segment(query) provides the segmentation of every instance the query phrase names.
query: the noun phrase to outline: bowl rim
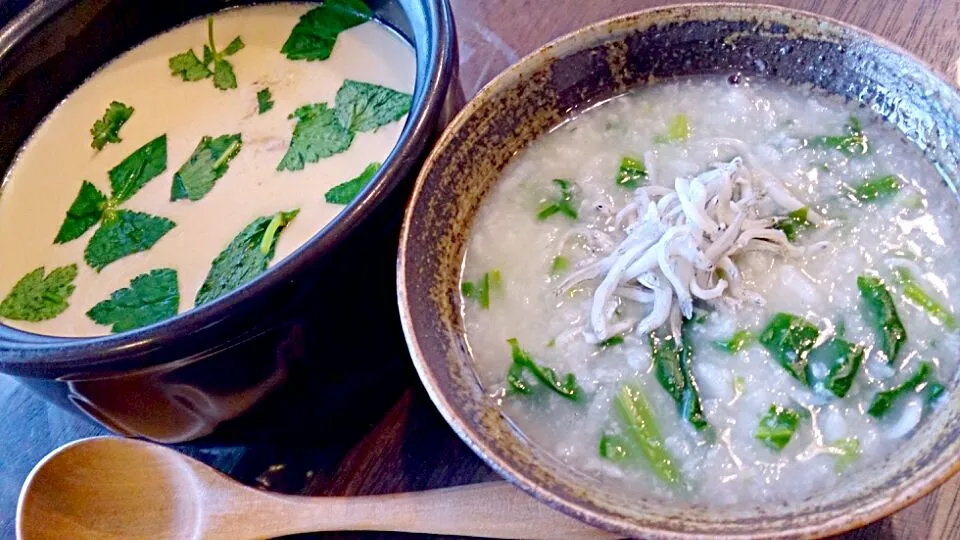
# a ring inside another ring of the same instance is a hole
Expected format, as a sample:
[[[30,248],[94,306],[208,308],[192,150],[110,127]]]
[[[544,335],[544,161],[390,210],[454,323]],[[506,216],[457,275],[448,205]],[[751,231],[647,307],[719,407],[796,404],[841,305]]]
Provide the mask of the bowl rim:
[[[417,57],[416,82],[410,111],[398,141],[370,183],[356,199],[295,251],[272,266],[264,274],[210,303],[184,311],[173,318],[128,332],[86,337],[48,336],[25,331],[0,323],[0,371],[16,375],[52,377],[79,371],[135,369],[168,362],[173,355],[163,355],[165,347],[182,336],[203,334],[214,348],[240,333],[231,327],[245,310],[243,305],[256,297],[265,298],[272,292],[305,274],[340,244],[407,178],[412,175],[419,158],[424,155],[433,136],[456,71],[456,39],[452,10],[447,0],[399,0],[399,4],[412,24],[415,53]],[[80,0],[53,0],[31,4],[0,30],[0,61],[63,10]],[[416,50],[422,41],[425,51]],[[233,4],[221,9],[234,9]]]
[[[763,3],[697,1],[647,8],[600,20],[555,38],[526,55],[490,80],[467,103],[444,129],[424,163],[416,180],[402,223],[397,266],[397,289],[401,323],[412,361],[424,388],[442,416],[461,439],[489,466],[511,484],[558,511],[597,527],[633,536],[672,540],[702,538],[702,534],[655,528],[630,520],[587,508],[579,502],[562,497],[520,472],[513,458],[496,446],[486,444],[473,427],[459,417],[447,396],[448,392],[438,382],[421,348],[408,293],[407,273],[417,266],[411,251],[411,228],[419,217],[414,211],[419,201],[426,196],[424,187],[439,157],[451,143],[457,133],[480,105],[539,67],[544,59],[562,57],[617,34],[609,29],[636,17],[661,17],[689,10],[706,10],[713,14],[732,11],[760,19],[773,13],[814,22],[834,34],[872,43],[919,66],[950,90],[956,92],[953,82],[927,62],[882,36],[835,18],[804,10]],[[800,524],[775,531],[763,531],[763,538],[825,537],[840,534],[863,526],[899,511],[927,495],[960,471],[960,455],[937,457],[936,462],[911,476],[908,488],[892,493],[881,491],[870,497],[869,504],[860,506],[856,512],[835,517],[822,522]],[[757,533],[724,533],[724,538],[758,538]]]

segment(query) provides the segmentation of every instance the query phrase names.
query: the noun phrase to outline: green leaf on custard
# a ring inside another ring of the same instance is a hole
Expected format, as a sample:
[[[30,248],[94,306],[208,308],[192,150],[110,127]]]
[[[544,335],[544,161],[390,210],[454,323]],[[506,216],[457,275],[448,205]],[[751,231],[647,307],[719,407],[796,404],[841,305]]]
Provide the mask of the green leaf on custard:
[[[230,161],[240,152],[242,144],[241,134],[233,134],[216,137],[204,136],[199,143],[186,163],[175,173],[171,191],[171,201],[186,199],[193,201],[200,200],[213,188],[215,184],[228,170]]]
[[[87,316],[98,324],[111,326],[112,333],[123,332],[150,325],[173,317],[177,314],[179,306],[179,290],[177,272],[171,268],[153,270],[136,277],[130,282],[130,286],[113,292],[110,298],[97,304],[87,312]]]
[[[123,102],[112,101],[104,113],[101,119],[96,120],[90,131],[92,138],[91,147],[97,150],[102,150],[107,143],[120,143],[119,131],[123,125],[127,122],[134,112],[134,108],[126,106]]]
[[[74,281],[78,272],[76,263],[55,269],[45,276],[45,267],[39,267],[27,274],[16,283],[10,292],[0,303],[0,316],[8,319],[35,322],[55,318],[69,307],[68,299],[75,290]]]
[[[68,242],[80,237],[88,230],[99,222],[107,206],[107,197],[100,192],[91,182],[84,181],[77,196],[69,208],[54,242],[60,244]]]
[[[167,165],[167,136],[164,134],[147,143],[135,151],[119,164],[108,172],[112,190],[110,205],[115,207],[128,200],[151,180],[163,172]]]
[[[239,36],[235,37],[226,48],[218,52],[215,44],[213,26],[214,22],[213,17],[208,17],[208,43],[203,45],[203,58],[201,62],[192,49],[170,58],[168,62],[172,75],[181,77],[185,81],[196,81],[205,79],[212,76],[215,87],[221,90],[233,89],[238,86],[232,64],[226,58],[244,48],[244,43]]]
[[[202,80],[212,75],[211,71],[207,66],[208,62],[201,62],[192,49],[185,52],[174,56],[169,59],[168,64],[172,75],[181,77],[185,81],[195,81]]]
[[[409,112],[411,104],[411,95],[378,85],[351,80],[345,80],[337,93],[335,100],[336,113],[341,125],[354,133],[360,132],[373,131],[384,125],[397,121]]]
[[[299,209],[288,212],[279,212],[275,215],[259,217],[242,230],[220,254],[215,258],[195,300],[195,305],[200,306],[227,294],[259,276],[266,271],[274,255],[277,242],[282,231],[297,214]]]
[[[347,150],[352,142],[354,134],[342,126],[337,119],[335,111],[331,109],[324,103],[301,106],[288,117],[297,120],[289,148],[277,167],[278,171],[288,170],[293,171],[302,170],[307,163],[315,163],[321,159]]]
[[[84,260],[98,272],[108,265],[126,256],[150,249],[158,240],[175,227],[175,223],[167,218],[126,210],[106,211],[101,225],[91,239],[84,252]]]
[[[372,12],[362,0],[325,0],[322,5],[309,11],[301,17],[282,47],[280,52],[292,60],[326,60],[331,54],[339,34],[343,31],[371,20]]]
[[[325,193],[325,199],[327,203],[345,205],[351,203],[359,194],[373,179],[381,164],[379,163],[370,163],[359,176],[348,181],[342,183],[332,188]]]
[[[258,91],[256,95],[258,103],[258,114],[264,114],[273,108],[274,104],[272,97],[271,91],[269,88],[265,88]]]

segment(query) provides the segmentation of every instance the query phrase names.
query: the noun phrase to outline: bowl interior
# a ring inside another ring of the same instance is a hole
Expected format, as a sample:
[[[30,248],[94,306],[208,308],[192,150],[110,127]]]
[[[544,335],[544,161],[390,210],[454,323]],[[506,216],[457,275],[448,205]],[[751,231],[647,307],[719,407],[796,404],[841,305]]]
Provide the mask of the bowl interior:
[[[523,437],[483,391],[463,334],[458,281],[471,220],[486,192],[495,184],[503,167],[515,153],[577,109],[663,78],[714,73],[742,73],[811,87],[864,104],[888,120],[927,155],[949,183],[957,176],[960,100],[955,90],[903,51],[861,31],[805,13],[771,7],[732,5],[687,5],[646,11],[598,24],[554,42],[515,65],[480,92],[443,135],[418,180],[401,239],[399,289],[401,313],[412,356],[431,397],[460,436],[496,470],[527,491],[573,516],[632,535],[662,537],[711,534],[766,537],[831,534],[862,525],[919,498],[956,470],[960,456],[960,398],[957,393],[928,420],[910,442],[888,460],[854,476],[840,488],[785,505],[715,508],[661,502],[609,491],[599,479],[575,471]]]

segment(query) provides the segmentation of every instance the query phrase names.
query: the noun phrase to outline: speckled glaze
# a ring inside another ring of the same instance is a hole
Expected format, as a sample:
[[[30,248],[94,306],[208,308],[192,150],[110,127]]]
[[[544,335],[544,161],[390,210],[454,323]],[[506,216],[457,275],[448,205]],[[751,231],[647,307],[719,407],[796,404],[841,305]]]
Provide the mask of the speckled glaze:
[[[960,159],[960,95],[910,54],[866,32],[814,15],[775,7],[717,4],[664,7],[602,22],[555,41],[519,62],[486,86],[445,131],[418,179],[402,232],[398,273],[398,295],[405,334],[414,363],[432,399],[457,433],[493,468],[522,489],[555,508],[597,526],[643,538],[681,538],[705,536],[775,538],[828,536],[863,525],[910,504],[950,477],[960,466],[960,396],[954,389],[949,403],[930,418],[903,451],[854,477],[843,487],[786,505],[712,509],[626,496],[606,489],[600,480],[571,469],[520,434],[484,393],[465,342],[459,304],[458,281],[469,226],[482,198],[497,180],[504,165],[517,152],[572,111],[657,79],[694,74],[739,72],[814,87],[865,104],[889,120],[934,163],[945,178],[956,178]]]

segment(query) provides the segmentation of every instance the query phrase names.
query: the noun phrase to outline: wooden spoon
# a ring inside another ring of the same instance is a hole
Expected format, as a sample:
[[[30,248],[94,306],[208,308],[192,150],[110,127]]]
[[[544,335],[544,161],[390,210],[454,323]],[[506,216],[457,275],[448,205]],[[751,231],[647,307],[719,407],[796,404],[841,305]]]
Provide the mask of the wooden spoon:
[[[274,494],[247,487],[203,464],[166,447],[142,441],[112,437],[82,439],[60,447],[40,461],[27,478],[20,495],[16,525],[18,539],[148,538],[153,539],[226,538],[230,539],[261,538],[308,532],[351,530],[369,530],[529,539],[582,538],[613,538],[601,532],[553,510],[504,482],[497,482],[410,493],[361,497],[305,497]]]

